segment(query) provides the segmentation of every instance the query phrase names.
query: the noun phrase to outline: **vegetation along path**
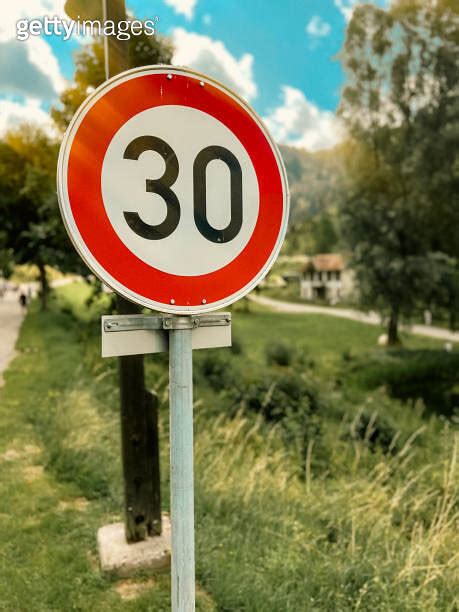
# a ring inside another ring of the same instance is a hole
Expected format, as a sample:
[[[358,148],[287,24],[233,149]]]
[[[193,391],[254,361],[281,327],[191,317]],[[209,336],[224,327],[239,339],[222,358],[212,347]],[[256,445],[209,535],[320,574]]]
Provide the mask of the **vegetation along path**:
[[[24,313],[19,304],[17,294],[7,290],[1,299],[0,297],[0,386],[2,383],[2,374],[7,367],[14,355],[14,349],[18,334],[19,329],[23,319]]]
[[[235,308],[233,348],[195,351],[195,473],[197,612],[328,612],[332,610],[371,612],[456,610],[458,530],[457,479],[457,445],[453,419],[447,417],[457,379],[458,350],[447,353],[436,340],[403,334],[404,349],[396,353],[375,346],[379,328],[352,321],[315,315],[273,313],[255,306],[248,312]],[[68,612],[170,612],[170,573],[119,580],[100,573],[95,536],[99,526],[120,520],[123,503],[116,359],[100,358],[100,315],[108,310],[106,293],[88,306],[92,288],[81,282],[54,290],[45,313],[34,299],[19,333],[16,356],[5,373],[5,384],[0,390],[0,610],[19,612]],[[146,382],[158,394],[163,510],[169,511],[168,363],[162,354],[145,358]],[[408,402],[393,396],[402,384],[403,398],[409,392]],[[436,376],[438,370],[448,374],[448,386]]]
[[[323,314],[331,316],[343,318],[373,325],[381,325],[381,318],[375,312],[365,313],[354,309],[342,308],[335,308],[324,306],[318,306],[306,304],[300,304],[282,301],[262,296],[253,295],[249,296],[251,300],[261,305],[266,306],[273,310],[280,312],[294,314]],[[414,334],[452,342],[459,342],[459,332],[452,332],[446,329],[431,326],[415,324],[409,326],[409,331]]]

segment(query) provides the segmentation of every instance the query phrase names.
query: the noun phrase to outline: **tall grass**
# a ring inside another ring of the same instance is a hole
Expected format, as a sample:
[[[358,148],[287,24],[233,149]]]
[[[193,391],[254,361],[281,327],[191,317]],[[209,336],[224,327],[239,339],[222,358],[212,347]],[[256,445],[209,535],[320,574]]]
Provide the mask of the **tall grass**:
[[[320,438],[309,440],[300,476],[295,454],[287,446],[279,423],[269,423],[259,414],[226,411],[227,401],[198,376],[195,397],[195,452],[197,577],[201,588],[198,609],[256,612],[457,610],[458,568],[457,440],[451,420],[425,414],[421,404],[411,408],[391,399],[381,390],[370,393],[335,387],[329,375],[333,368],[329,346],[323,371],[318,347],[310,348],[319,364],[318,379],[325,372],[330,400],[324,404]],[[99,359],[99,342],[96,327],[71,314],[32,312],[26,320],[19,345],[20,353],[9,373],[0,396],[0,454],[35,443],[41,456],[32,460],[45,466],[44,480],[27,486],[21,474],[22,467],[11,461],[4,463],[0,489],[0,535],[8,543],[0,555],[0,610],[28,610],[35,592],[35,610],[67,610],[69,600],[80,610],[168,610],[169,580],[160,577],[133,602],[120,601],[114,583],[102,577],[95,561],[95,531],[98,526],[121,518],[122,500],[116,363]],[[160,412],[163,498],[167,510],[168,486],[168,425],[166,364],[161,356],[148,361],[148,379],[161,398]],[[248,330],[266,324],[253,314],[234,324],[246,343]],[[83,512],[58,510],[70,499],[84,497],[88,502]],[[263,363],[258,354],[243,353],[234,357],[243,368]],[[294,343],[300,334],[290,318],[281,324]],[[355,324],[341,330],[342,349],[356,330]],[[80,316],[74,288],[66,288],[74,313]],[[363,350],[369,333],[364,329],[358,337]],[[21,571],[14,565],[21,558]]]
[[[455,483],[457,440],[434,462],[421,466],[416,461],[415,443],[421,431],[414,433],[397,453],[382,458],[370,470],[365,466],[368,447],[356,448],[356,462],[348,466],[350,473],[332,479],[318,473],[305,482],[291,477],[293,470],[276,440],[275,431],[267,438],[262,422],[253,423],[239,417],[231,421],[222,418],[200,430],[196,442],[198,505],[200,522],[198,566],[216,600],[225,602],[229,610],[454,610],[456,605],[459,538],[457,500]]]

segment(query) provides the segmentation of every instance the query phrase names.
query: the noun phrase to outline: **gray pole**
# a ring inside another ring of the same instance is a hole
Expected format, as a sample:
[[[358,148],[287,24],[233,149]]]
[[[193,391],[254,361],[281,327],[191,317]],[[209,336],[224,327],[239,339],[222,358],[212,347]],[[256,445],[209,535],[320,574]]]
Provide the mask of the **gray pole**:
[[[171,495],[172,553],[172,612],[195,612],[194,526],[193,442],[193,393],[192,370],[192,331],[189,317],[174,317],[172,327],[169,333],[170,383],[170,427]]]

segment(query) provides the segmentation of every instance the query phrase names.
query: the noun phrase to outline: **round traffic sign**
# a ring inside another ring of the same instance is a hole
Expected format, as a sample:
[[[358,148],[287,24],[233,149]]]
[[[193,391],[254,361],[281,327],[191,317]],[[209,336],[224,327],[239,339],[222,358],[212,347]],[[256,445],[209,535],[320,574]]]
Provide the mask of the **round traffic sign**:
[[[90,95],[76,113],[62,142],[58,166],[58,194],[62,215],[69,234],[79,254],[96,275],[116,292],[141,305],[165,312],[190,314],[221,308],[244,296],[261,280],[275,260],[285,235],[289,202],[286,174],[278,149],[258,116],[242,99],[215,80],[187,69],[161,66],[150,66],[125,72],[107,81]]]

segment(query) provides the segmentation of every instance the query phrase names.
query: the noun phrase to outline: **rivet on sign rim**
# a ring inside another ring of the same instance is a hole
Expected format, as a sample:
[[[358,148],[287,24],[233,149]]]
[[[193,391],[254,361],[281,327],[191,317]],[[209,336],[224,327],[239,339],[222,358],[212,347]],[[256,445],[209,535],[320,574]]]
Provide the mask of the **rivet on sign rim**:
[[[171,80],[172,78],[172,74],[168,74],[167,77],[168,80]]]
[[[171,298],[173,299],[170,299],[170,304],[175,304],[175,299]]]
[[[206,299],[202,299],[202,304],[206,304]]]
[[[202,81],[200,81],[200,86],[203,87],[204,87],[204,82]]]

